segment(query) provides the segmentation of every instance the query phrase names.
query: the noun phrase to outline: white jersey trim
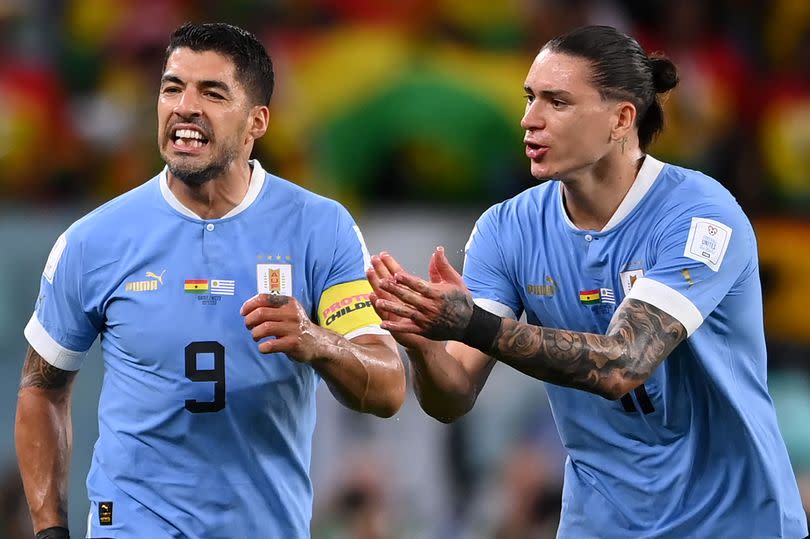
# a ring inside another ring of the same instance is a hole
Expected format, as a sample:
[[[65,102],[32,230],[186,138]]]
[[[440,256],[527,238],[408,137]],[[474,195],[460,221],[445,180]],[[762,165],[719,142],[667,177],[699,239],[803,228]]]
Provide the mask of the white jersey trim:
[[[252,170],[249,188],[242,201],[225,215],[221,219],[233,217],[248,208],[257,198],[263,186],[265,179],[265,172],[258,160],[253,160],[249,161],[252,166]],[[161,193],[166,202],[173,208],[184,215],[199,220],[205,220],[181,203],[171,191],[168,185],[167,174],[168,167],[164,167],[160,174],[159,181]]]
[[[45,360],[54,367],[64,370],[73,371],[79,370],[86,355],[86,351],[74,351],[63,347],[53,339],[42,325],[34,312],[24,330],[24,335],[33,349]]]
[[[606,224],[599,232],[606,232],[614,228],[623,220],[628,216],[650,189],[659,175],[666,163],[664,163],[647,154],[636,178],[619,206]],[[580,230],[570,219],[564,207],[562,183],[558,184],[559,195],[558,199],[560,204],[562,214],[567,224],[575,230]]]
[[[483,298],[474,298],[474,303],[483,309],[488,311],[498,316],[513,319],[517,319],[516,315],[509,306],[503,304],[497,301]]]
[[[354,330],[343,336],[348,340],[350,340],[356,337],[363,335],[371,334],[378,335],[390,335],[390,332],[382,328],[378,325],[369,325]]]
[[[691,336],[700,326],[704,320],[700,312],[692,302],[680,293],[664,284],[649,278],[640,278],[635,282],[626,298],[639,300],[654,306],[664,311],[679,321],[686,328],[687,336]]]

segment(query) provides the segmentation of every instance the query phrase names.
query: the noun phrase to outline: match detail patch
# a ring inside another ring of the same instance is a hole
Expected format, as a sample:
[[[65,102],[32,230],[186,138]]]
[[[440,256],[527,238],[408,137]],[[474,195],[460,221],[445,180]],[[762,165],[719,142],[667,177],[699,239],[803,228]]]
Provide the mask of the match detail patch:
[[[48,257],[45,267],[43,271],[43,275],[50,284],[53,284],[53,279],[59,262],[66,246],[66,238],[64,232],[56,241]]]
[[[366,279],[336,285],[326,290],[321,296],[318,308],[318,321],[321,326],[340,334],[345,335],[357,329],[371,325],[379,325],[380,320],[373,308],[369,296],[372,288]]]
[[[727,250],[732,231],[730,227],[712,219],[692,217],[690,229],[683,256],[706,264],[714,272],[718,271]]]

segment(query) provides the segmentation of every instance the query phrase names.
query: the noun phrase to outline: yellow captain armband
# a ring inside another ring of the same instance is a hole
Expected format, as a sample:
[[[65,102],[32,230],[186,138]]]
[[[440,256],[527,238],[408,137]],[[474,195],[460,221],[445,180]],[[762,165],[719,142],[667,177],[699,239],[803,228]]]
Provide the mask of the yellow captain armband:
[[[369,296],[372,290],[367,280],[363,279],[335,285],[329,288],[321,296],[318,308],[318,321],[320,326],[340,334],[345,335],[359,328],[371,325],[379,325],[381,320],[373,309]]]

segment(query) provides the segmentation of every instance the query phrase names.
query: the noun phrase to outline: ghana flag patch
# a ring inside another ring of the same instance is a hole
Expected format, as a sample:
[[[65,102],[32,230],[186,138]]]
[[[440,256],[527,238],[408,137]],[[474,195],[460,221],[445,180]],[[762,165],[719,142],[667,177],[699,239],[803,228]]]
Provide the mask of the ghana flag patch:
[[[601,296],[599,288],[594,290],[580,291],[579,296],[581,303],[585,305],[591,305],[600,303]]]
[[[207,293],[209,288],[208,280],[190,280],[188,279],[184,281],[184,291],[187,293]]]

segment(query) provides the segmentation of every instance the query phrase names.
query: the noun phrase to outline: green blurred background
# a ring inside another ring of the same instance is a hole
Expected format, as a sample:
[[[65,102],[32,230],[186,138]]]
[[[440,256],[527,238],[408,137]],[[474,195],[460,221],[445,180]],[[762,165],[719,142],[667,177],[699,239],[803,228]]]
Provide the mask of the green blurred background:
[[[385,1],[363,0],[0,0],[0,351],[0,538],[31,537],[13,452],[13,423],[17,382],[26,344],[21,331],[31,314],[42,267],[52,242],[71,222],[96,205],[145,181],[163,167],[156,146],[155,104],[162,57],[170,31],[184,21],[229,21],[252,30],[266,45],[275,62],[277,81],[270,128],[254,152],[266,169],[346,204],[360,223],[372,252],[386,248],[423,275],[433,246],[444,244],[459,268],[463,246],[474,220],[486,207],[533,185],[521,144],[522,84],[534,54],[548,38],[581,24],[611,24],[636,36],[647,49],[664,51],[679,65],[682,82],[666,100],[667,129],[650,151],[655,157],[707,172],[729,188],[753,220],[759,239],[770,363],[769,381],[793,463],[810,506],[810,323],[806,288],[810,273],[810,3],[805,0],[679,0],[415,0]],[[346,412],[322,388],[312,467],[315,492],[314,538],[494,538],[553,537],[559,505],[562,454],[541,384],[498,366],[473,412],[453,426],[440,425],[421,413],[412,395],[396,418],[385,421]],[[73,537],[84,537],[87,506],[83,484],[97,430],[95,409],[103,371],[95,349],[78,378],[74,407],[75,450],[71,481],[70,521]]]

